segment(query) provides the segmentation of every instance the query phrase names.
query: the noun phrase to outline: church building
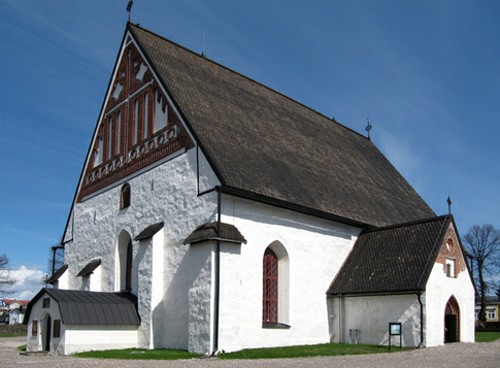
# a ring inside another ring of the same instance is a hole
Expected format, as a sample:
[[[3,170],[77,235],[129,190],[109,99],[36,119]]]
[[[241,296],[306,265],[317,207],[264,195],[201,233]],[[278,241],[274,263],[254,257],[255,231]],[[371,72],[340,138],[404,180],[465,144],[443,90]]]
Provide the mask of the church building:
[[[24,322],[28,324],[27,350],[66,354],[90,350],[129,348],[172,348],[207,354],[248,348],[343,342],[426,347],[455,341],[474,342],[474,288],[456,225],[451,215],[438,217],[368,138],[278,92],[132,23],[128,22],[60,244],[64,249],[64,265],[48,279],[52,287],[42,289],[29,304]]]

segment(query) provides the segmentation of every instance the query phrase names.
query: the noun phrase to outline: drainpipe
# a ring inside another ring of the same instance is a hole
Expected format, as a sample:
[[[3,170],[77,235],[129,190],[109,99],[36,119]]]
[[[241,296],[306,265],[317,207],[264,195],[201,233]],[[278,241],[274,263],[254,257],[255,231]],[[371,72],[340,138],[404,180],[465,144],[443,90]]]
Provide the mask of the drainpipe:
[[[343,343],[343,333],[342,326],[343,328],[342,321],[342,296],[340,293],[338,298],[339,304],[339,313],[338,311],[339,317],[338,315],[339,322],[338,320],[339,329],[338,333],[339,337],[339,343]]]
[[[420,342],[417,348],[422,348],[424,343],[424,327],[423,308],[423,304],[421,298],[422,293],[419,291],[417,294],[418,301],[420,305]]]
[[[220,291],[220,235],[221,213],[221,198],[220,187],[218,186],[216,187],[217,197],[217,221],[216,228],[217,238],[216,243],[214,284],[214,294],[215,292],[214,304],[213,329],[214,333],[212,353],[211,355],[214,357],[218,350],[219,336],[219,313]]]

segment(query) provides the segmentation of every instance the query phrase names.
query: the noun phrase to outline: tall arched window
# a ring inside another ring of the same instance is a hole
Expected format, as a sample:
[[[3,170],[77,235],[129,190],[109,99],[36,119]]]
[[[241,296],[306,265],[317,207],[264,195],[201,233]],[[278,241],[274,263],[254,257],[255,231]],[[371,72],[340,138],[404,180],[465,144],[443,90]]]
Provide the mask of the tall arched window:
[[[278,321],[278,258],[274,252],[269,248],[267,248],[264,254],[263,267],[263,322],[268,323],[277,323]]]
[[[263,257],[263,289],[262,308],[263,312],[262,323],[263,328],[288,328],[290,323],[289,318],[289,304],[290,270],[288,252],[281,242],[274,240],[265,250]]]
[[[132,241],[130,236],[127,231],[122,231],[119,236],[118,240],[115,265],[116,269],[115,278],[116,276],[115,287],[115,291],[130,291],[132,287]]]

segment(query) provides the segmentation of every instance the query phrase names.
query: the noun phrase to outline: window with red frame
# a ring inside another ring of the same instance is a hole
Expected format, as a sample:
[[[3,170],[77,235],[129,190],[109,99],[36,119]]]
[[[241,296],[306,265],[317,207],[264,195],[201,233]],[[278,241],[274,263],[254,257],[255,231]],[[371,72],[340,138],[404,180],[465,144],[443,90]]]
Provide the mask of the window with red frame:
[[[265,252],[263,262],[263,323],[278,323],[278,259],[276,255],[269,247]]]

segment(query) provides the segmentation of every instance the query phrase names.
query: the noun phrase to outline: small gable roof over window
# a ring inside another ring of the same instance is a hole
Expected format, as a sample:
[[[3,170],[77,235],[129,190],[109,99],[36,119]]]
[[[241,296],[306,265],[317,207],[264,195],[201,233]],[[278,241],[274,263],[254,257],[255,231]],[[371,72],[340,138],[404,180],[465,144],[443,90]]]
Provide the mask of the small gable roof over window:
[[[157,223],[150,225],[140,232],[135,238],[136,241],[143,240],[153,237],[157,232],[163,228],[164,224],[163,220],[162,222]]]
[[[205,154],[221,183],[221,190],[233,194],[356,225],[384,226],[432,217],[434,213],[370,140],[333,120],[267,87],[129,22],[127,27],[150,65],[172,98],[175,106]]]
[[[221,240],[226,242],[239,243],[246,243],[246,240],[237,228],[233,225],[224,223],[220,223],[220,234],[217,234],[217,222],[213,222],[202,225],[198,227],[185,239],[184,244],[193,244],[209,240]]]
[[[84,266],[76,276],[87,276],[93,273],[94,270],[101,265],[101,259],[96,259],[91,261],[86,265]]]
[[[66,264],[65,264],[62,266],[52,274],[52,276],[46,280],[47,283],[52,284],[58,280],[64,273],[68,269],[68,265]]]
[[[357,240],[351,253],[328,290],[327,295],[361,295],[384,294],[405,293],[423,291],[444,239],[447,230],[452,221],[452,216],[443,216],[417,222],[363,232]]]
[[[41,298],[47,294],[57,302],[60,311],[62,322],[67,325],[131,325],[138,326],[140,322],[136,307],[137,301],[135,296],[130,293],[114,293],[51,289],[44,288],[33,298],[29,304],[25,318],[25,324],[28,320],[34,304]]]

